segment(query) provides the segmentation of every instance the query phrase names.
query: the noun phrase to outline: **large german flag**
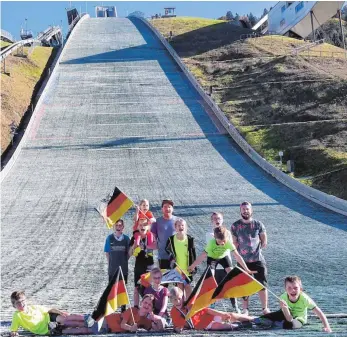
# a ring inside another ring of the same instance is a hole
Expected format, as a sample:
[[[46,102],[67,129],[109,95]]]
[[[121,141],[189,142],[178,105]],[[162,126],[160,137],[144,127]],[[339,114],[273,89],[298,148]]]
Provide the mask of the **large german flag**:
[[[190,309],[186,316],[186,320],[190,319],[193,316],[198,312],[204,308],[205,308],[211,304],[211,299],[214,292],[217,287],[216,281],[211,271],[210,266],[208,266],[204,272],[197,283],[188,299],[186,301],[184,305],[190,307]]]
[[[112,278],[102,295],[98,303],[96,309],[92,312],[92,317],[96,322],[111,314],[115,312],[117,308],[123,305],[129,304],[129,299],[127,295],[126,288],[121,269],[120,266]]]
[[[108,228],[112,228],[112,225],[124,215],[129,209],[133,204],[133,202],[122,192],[116,187],[112,196],[110,200],[109,200],[104,212],[104,216],[106,220]]]
[[[264,288],[262,285],[251,276],[237,267],[235,267],[229,272],[221,282],[213,293],[212,300],[216,300],[226,298],[237,298],[251,295],[259,291]]]

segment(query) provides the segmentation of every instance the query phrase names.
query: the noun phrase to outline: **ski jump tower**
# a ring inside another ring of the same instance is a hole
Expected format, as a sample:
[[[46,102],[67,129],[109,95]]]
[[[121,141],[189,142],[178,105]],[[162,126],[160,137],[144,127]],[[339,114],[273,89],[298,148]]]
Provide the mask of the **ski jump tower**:
[[[252,29],[257,30],[264,34],[290,35],[305,38],[311,33],[340,11],[345,1],[280,1],[271,9],[269,13],[260,20]]]

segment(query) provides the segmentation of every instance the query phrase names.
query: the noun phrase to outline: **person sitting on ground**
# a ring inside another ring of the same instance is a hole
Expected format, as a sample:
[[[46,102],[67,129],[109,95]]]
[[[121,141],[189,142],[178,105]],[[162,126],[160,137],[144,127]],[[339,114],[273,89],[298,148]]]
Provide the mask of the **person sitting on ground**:
[[[151,270],[150,275],[151,281],[151,285],[145,289],[144,294],[152,294],[154,297],[154,306],[153,310],[154,314],[158,315],[161,317],[168,317],[167,307],[168,303],[169,292],[168,288],[161,285],[162,273],[160,269],[156,267]]]
[[[165,319],[153,313],[154,301],[154,296],[151,294],[145,294],[140,304],[139,308],[134,307],[128,309],[122,314],[117,313],[106,316],[108,331],[113,333],[120,332],[135,332],[139,329],[144,329],[148,331],[163,331],[166,325]]]
[[[25,330],[37,335],[58,334],[64,333],[66,332],[60,328],[76,327],[81,328],[85,327],[85,316],[78,314],[70,314],[55,308],[48,309],[47,307],[40,305],[29,305],[27,302],[26,296],[24,291],[14,291],[10,297],[13,306],[16,310],[13,315],[10,331],[10,336],[18,336],[18,330],[21,326]]]
[[[173,287],[170,291],[170,300],[173,305],[170,315],[172,320],[174,331],[180,333],[184,328],[200,330],[236,330],[241,326],[240,322],[249,322],[255,319],[253,317],[241,314],[223,312],[208,308],[203,309],[194,315],[190,319],[186,321],[185,316],[189,311],[189,308],[183,304],[183,291],[177,287]]]
[[[307,310],[310,309],[319,317],[323,324],[323,331],[328,332],[332,332],[328,321],[325,315],[322,311],[316,304],[307,294],[303,292],[301,279],[297,276],[287,276],[284,281],[285,287],[285,292],[279,297],[281,298],[280,305],[281,309],[277,311],[266,314],[259,317],[254,320],[255,325],[256,324],[273,326],[272,325],[286,329],[296,329],[300,328],[307,323]]]
[[[179,288],[185,291],[185,298],[189,297],[192,291],[192,288],[190,284],[193,280],[193,276],[188,270],[188,266],[194,262],[196,258],[196,253],[194,243],[194,238],[187,234],[187,224],[185,220],[179,217],[175,222],[175,226],[176,234],[169,237],[166,244],[166,250],[169,254],[170,263],[172,268],[174,268],[176,264],[180,271],[184,273],[186,277],[185,284],[181,283],[177,284]]]
[[[207,257],[207,263],[211,268],[213,275],[217,265],[221,264],[224,269],[229,273],[232,269],[232,264],[228,255],[230,251],[236,260],[247,273],[252,274],[257,272],[249,270],[246,264],[243,259],[237,251],[235,247],[231,241],[230,243],[230,236],[227,230],[224,226],[214,228],[214,238],[209,241],[205,248],[205,251],[197,258],[193,264],[188,267],[188,271],[192,272],[196,266],[200,265],[203,260]]]

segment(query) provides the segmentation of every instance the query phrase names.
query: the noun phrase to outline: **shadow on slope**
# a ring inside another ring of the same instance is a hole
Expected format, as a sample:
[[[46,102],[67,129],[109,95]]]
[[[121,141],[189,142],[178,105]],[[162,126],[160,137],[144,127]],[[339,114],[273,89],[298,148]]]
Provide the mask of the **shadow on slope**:
[[[220,23],[190,31],[173,37],[171,44],[179,55],[182,57],[189,57],[199,55],[214,49],[216,49],[229,44],[237,40],[239,40],[242,34],[252,34],[254,30],[239,27],[230,23],[224,22],[225,23]]]
[[[172,65],[175,64],[168,53],[159,43],[157,39],[152,32],[148,30],[147,26],[138,19],[130,18],[132,22],[145,39],[146,44],[142,45],[81,58],[63,62],[63,64],[81,64],[103,62],[118,62],[131,61],[154,60],[158,62],[177,93],[191,112],[193,117],[199,125],[204,135],[200,137],[152,138],[133,137],[118,139],[114,139],[98,144],[93,143],[89,144],[75,145],[76,150],[87,149],[118,148],[125,145],[144,144],[155,142],[176,141],[199,139],[207,139],[218,153],[222,156],[225,161],[243,177],[256,188],[266,194],[278,203],[303,215],[311,218],[327,225],[333,227],[347,231],[346,221],[346,217],[335,213],[313,203],[302,197],[280,183],[262,170],[249,159],[237,145],[227,136],[221,135],[215,136],[210,134],[219,133],[207,114],[196,113],[196,109],[192,108],[200,104],[201,98],[192,86],[189,91],[190,95],[187,95],[187,90],[184,91],[180,90],[177,81],[172,81]],[[47,146],[42,149],[67,149],[73,147],[70,145],[61,147]],[[169,74],[167,70],[170,64],[171,74]],[[39,147],[33,147],[35,150]]]

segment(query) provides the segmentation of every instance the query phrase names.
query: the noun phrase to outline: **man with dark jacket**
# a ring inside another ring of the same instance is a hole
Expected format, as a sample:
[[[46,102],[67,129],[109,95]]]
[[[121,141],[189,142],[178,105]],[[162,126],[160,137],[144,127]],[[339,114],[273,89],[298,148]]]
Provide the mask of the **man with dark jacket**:
[[[166,250],[169,255],[170,264],[173,268],[175,264],[187,277],[187,284],[180,284],[179,287],[185,291],[186,298],[188,298],[192,291],[190,284],[192,281],[192,274],[188,271],[188,267],[195,261],[196,257],[196,253],[194,243],[194,238],[187,234],[187,225],[185,220],[179,217],[175,222],[175,226],[176,234],[169,237],[166,244]]]

